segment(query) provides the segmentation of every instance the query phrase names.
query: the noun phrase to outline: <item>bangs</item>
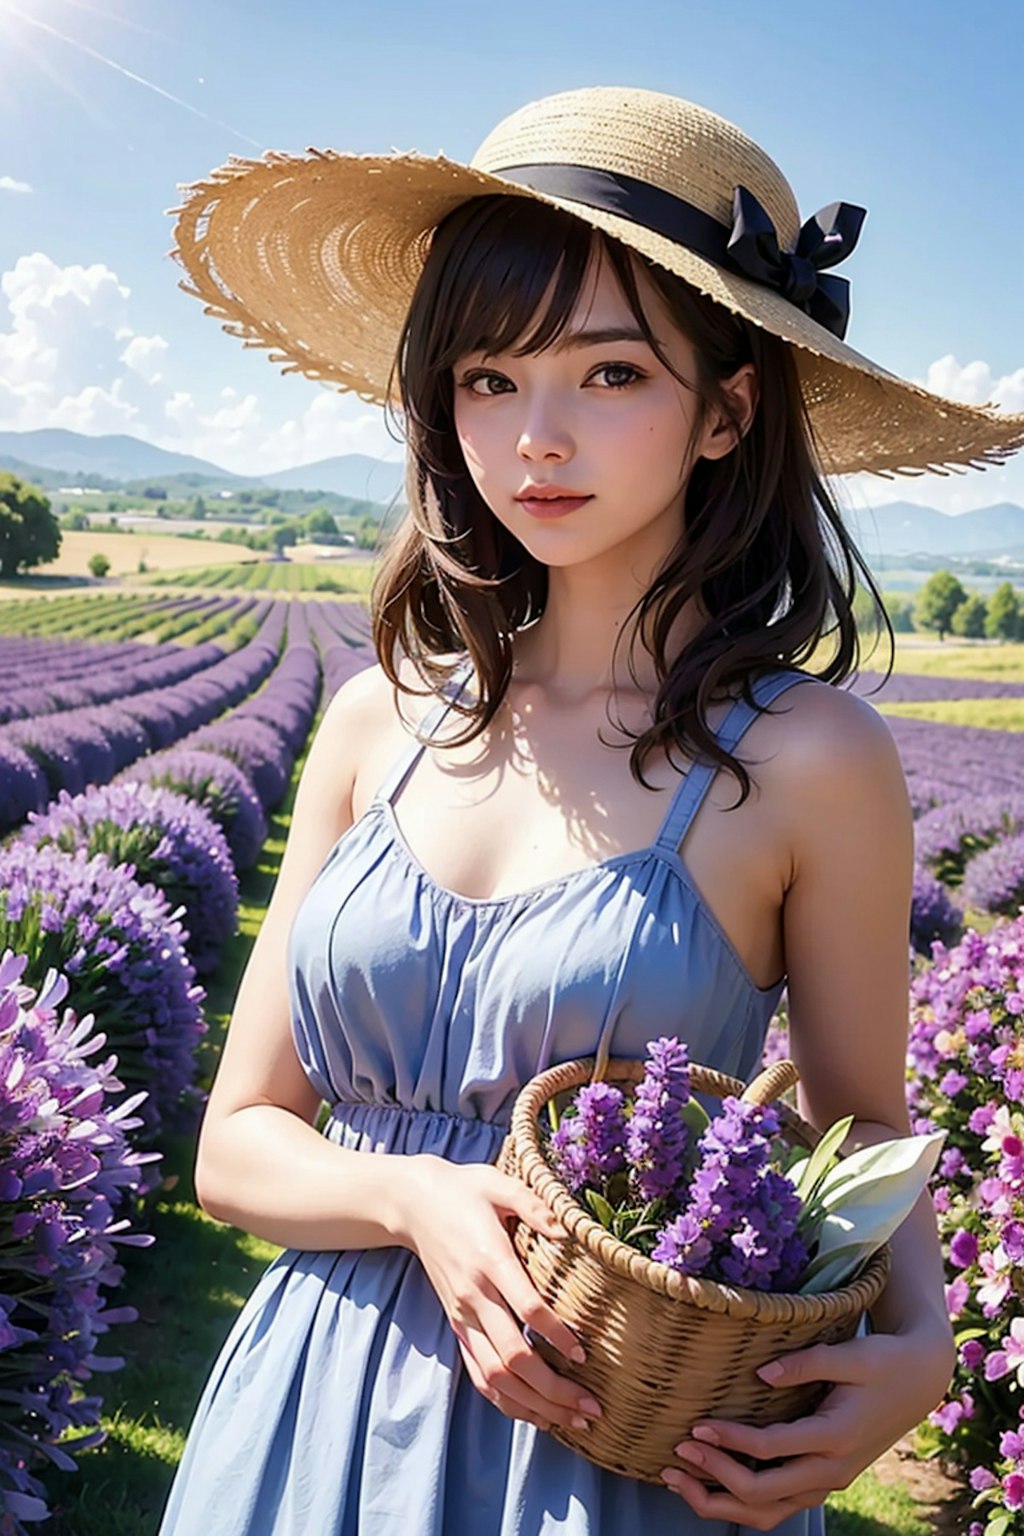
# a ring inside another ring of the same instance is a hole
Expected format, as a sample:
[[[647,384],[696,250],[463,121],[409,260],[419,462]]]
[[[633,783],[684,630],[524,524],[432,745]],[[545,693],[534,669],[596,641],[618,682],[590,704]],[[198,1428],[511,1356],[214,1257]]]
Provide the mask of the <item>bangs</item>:
[[[577,302],[593,254],[609,248],[601,233],[573,215],[533,199],[501,195],[477,198],[455,209],[436,230],[430,258],[443,255],[443,274],[437,288],[434,310],[434,362],[440,368],[450,368],[459,357],[470,352],[526,354],[543,350],[561,334]],[[545,311],[541,313],[543,299],[553,281],[554,287]]]

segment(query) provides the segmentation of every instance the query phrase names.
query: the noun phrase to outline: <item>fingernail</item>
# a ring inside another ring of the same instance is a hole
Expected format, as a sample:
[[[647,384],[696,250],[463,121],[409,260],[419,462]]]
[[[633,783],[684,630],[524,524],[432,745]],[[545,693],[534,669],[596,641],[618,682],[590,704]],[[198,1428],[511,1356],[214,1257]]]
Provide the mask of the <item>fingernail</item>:
[[[664,1469],[661,1475],[663,1482],[672,1487],[677,1489],[682,1486],[682,1481],[677,1471],[673,1469]]]
[[[675,1448],[676,1452],[679,1457],[697,1466],[704,1467],[706,1458],[704,1454],[699,1448],[687,1443],[683,1443]]]
[[[768,1383],[774,1382],[781,1378],[784,1373],[784,1367],[778,1362],[771,1362],[758,1368],[756,1374],[764,1381]]]
[[[710,1427],[700,1426],[692,1428],[691,1433],[694,1438],[713,1446],[720,1446],[720,1438],[716,1431]]]
[[[575,1362],[583,1365],[586,1361],[586,1354],[582,1346],[577,1345],[572,1350],[569,1357]]]
[[[591,1398],[587,1397],[579,1400],[578,1407],[585,1413],[593,1417],[597,1417],[601,1416],[602,1410],[599,1404]]]
[[[579,1415],[574,1415],[571,1420],[572,1426],[578,1429],[589,1430],[591,1427],[587,1419]]]

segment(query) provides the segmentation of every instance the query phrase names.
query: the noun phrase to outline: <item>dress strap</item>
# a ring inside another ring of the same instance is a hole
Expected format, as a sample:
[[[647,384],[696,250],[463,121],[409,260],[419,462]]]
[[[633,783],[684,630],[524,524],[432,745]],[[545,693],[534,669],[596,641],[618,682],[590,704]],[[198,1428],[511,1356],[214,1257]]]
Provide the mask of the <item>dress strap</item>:
[[[467,683],[473,674],[472,661],[467,659],[459,665],[453,675],[443,686],[446,697],[438,700],[425,715],[420,732],[428,737],[432,737],[450,710],[453,702],[461,698]],[[426,743],[413,740],[406,748],[390,769],[374,795],[374,800],[390,802],[404,784],[407,777],[425,749]]]
[[[672,852],[678,850],[721,764],[693,763],[675,789],[655,845]],[[726,751],[733,752],[747,729],[760,713],[743,699],[735,700],[714,738]],[[776,669],[759,676],[752,684],[753,697],[758,704],[766,705],[793,684],[814,679],[807,673],[788,669]]]

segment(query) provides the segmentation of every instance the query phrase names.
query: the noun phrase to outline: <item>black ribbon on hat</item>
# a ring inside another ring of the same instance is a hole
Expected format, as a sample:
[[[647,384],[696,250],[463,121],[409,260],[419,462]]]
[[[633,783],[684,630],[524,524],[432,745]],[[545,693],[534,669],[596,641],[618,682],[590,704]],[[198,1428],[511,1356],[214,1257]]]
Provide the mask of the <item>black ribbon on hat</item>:
[[[867,209],[841,201],[829,204],[803,223],[794,252],[780,250],[776,228],[757,196],[741,185],[734,188],[732,226],[727,226],[679,196],[629,175],[564,162],[504,167],[490,173],[541,193],[560,197],[624,217],[686,247],[731,272],[771,288],[833,334],[843,340],[850,316],[849,280],[823,272],[846,258],[856,246]]]

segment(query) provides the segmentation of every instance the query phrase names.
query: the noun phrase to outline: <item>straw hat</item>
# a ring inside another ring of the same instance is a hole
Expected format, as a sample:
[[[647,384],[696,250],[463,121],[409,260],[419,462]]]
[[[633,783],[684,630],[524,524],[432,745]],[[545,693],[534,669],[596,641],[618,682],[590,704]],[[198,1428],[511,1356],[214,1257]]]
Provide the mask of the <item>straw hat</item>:
[[[671,95],[627,87],[592,87],[549,96],[513,112],[486,137],[468,165],[416,152],[362,155],[310,149],[305,156],[268,151],[260,160],[233,156],[204,180],[181,187],[186,199],[176,213],[174,257],[189,275],[180,285],[246,345],[270,349],[270,361],[383,405],[399,335],[437,223],[458,204],[483,194],[525,195],[566,210],[678,275],[713,299],[791,343],[825,471],[834,475],[864,470],[887,475],[1001,462],[1024,442],[1024,417],[946,400],[898,378],[845,343],[848,282],[823,270],[842,260],[855,245],[866,210],[837,202],[802,224],[794,194],[776,164],[742,131],[712,111]]]

